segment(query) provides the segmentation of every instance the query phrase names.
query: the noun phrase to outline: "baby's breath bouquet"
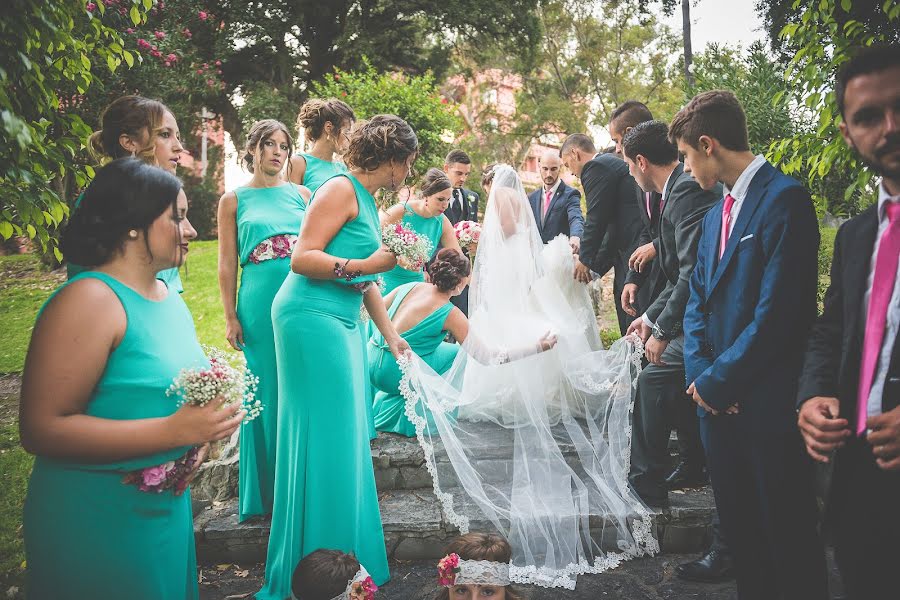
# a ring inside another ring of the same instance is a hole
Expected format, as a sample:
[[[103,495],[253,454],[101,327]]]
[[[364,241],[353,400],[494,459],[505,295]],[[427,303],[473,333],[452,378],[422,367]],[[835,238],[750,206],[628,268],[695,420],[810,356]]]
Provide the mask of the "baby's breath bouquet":
[[[240,404],[242,409],[247,412],[244,422],[252,421],[261,413],[264,407],[256,395],[259,380],[247,367],[242,355],[229,354],[215,347],[205,347],[210,367],[186,369],[181,370],[167,391],[167,395],[179,396],[181,400],[180,405],[188,403],[201,407],[218,398],[224,399],[227,405]]]
[[[388,224],[382,230],[382,240],[386,247],[397,256],[398,266],[411,271],[421,271],[430,257],[433,249],[431,241],[424,236],[418,234],[414,231],[403,226],[400,222],[393,224]]]

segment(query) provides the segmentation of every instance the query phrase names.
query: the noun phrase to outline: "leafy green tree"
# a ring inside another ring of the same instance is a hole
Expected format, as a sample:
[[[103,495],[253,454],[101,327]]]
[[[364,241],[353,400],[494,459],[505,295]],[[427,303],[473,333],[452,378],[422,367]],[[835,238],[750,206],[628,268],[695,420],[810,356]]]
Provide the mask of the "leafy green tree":
[[[104,24],[99,17],[107,11],[103,2],[41,2],[37,0],[8,0],[0,24],[0,238],[8,239],[12,236],[28,236],[45,252],[51,252],[61,260],[53,233],[67,215],[67,206],[62,197],[61,178],[71,174],[81,186],[92,176],[92,170],[77,158],[91,130],[74,109],[95,82],[98,69],[110,73],[135,64],[137,57],[126,49],[121,32]],[[128,19],[136,25],[145,21],[153,0],[121,0]]]
[[[411,76],[400,73],[380,73],[367,60],[363,59],[364,69],[350,73],[336,68],[334,73],[312,86],[312,95],[318,97],[335,97],[348,103],[353,109],[358,118],[364,119],[382,113],[396,114],[408,122],[416,133],[420,144],[420,150],[414,168],[420,173],[430,167],[442,165],[449,146],[448,139],[452,139],[462,126],[452,105],[439,96],[432,73]]]

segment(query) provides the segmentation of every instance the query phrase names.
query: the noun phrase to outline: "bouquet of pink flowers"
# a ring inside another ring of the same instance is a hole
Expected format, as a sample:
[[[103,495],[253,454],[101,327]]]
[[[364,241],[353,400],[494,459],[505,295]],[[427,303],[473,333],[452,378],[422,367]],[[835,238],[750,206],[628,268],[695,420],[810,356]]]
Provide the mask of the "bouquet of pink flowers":
[[[433,249],[431,241],[411,230],[404,227],[402,223],[387,224],[382,230],[382,240],[386,247],[397,256],[399,266],[407,270],[418,271],[422,269],[430,257]]]
[[[482,229],[479,223],[472,221],[461,221],[454,226],[454,232],[461,246],[465,247],[473,244],[477,244],[480,238]]]
[[[199,448],[194,447],[181,457],[173,461],[168,461],[163,464],[133,471],[125,475],[122,482],[129,485],[136,485],[140,491],[158,493],[174,488],[178,491],[183,491],[186,486],[185,481],[195,465],[199,452]]]

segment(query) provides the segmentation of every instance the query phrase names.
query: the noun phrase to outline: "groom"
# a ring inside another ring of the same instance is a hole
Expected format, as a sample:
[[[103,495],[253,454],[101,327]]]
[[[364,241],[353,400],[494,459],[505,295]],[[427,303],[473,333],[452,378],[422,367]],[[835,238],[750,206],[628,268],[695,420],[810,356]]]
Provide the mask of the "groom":
[[[451,183],[451,196],[449,205],[445,213],[453,226],[462,221],[477,221],[479,197],[477,193],[464,187],[472,168],[471,160],[467,153],[459,149],[454,149],[447,155],[443,169]],[[451,302],[461,310],[464,314],[468,315],[468,285],[461,293],[451,298]]]
[[[828,593],[823,548],[816,532],[817,519],[811,460],[806,457],[796,425],[794,403],[807,335],[816,316],[818,222],[809,193],[795,180],[782,174],[762,157],[750,153],[745,113],[733,93],[719,90],[697,94],[671,121],[670,136],[685,157],[685,168],[705,190],[721,182],[727,195],[705,214],[684,322],[684,355],[689,394],[697,405],[710,476],[723,531],[734,555],[739,599],[759,599],[824,600]]]

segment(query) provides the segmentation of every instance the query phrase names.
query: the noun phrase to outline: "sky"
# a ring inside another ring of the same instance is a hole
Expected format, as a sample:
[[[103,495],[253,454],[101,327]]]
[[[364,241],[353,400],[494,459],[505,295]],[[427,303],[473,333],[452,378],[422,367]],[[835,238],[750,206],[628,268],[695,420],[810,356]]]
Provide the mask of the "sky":
[[[691,11],[692,30],[691,35],[693,52],[698,53],[711,43],[748,47],[754,40],[765,40],[766,35],[763,29],[763,20],[755,11],[755,0],[692,0]],[[226,133],[226,154],[225,177],[226,189],[232,189],[244,183],[250,176],[235,163],[234,149],[229,137]],[[680,32],[682,25],[681,10],[679,6],[671,17],[662,19],[674,30]],[[593,134],[599,138],[608,138],[608,133],[599,128]],[[602,139],[597,139],[600,146],[604,143]]]

